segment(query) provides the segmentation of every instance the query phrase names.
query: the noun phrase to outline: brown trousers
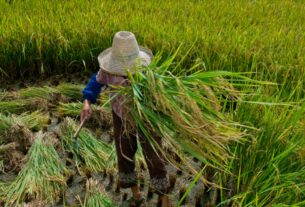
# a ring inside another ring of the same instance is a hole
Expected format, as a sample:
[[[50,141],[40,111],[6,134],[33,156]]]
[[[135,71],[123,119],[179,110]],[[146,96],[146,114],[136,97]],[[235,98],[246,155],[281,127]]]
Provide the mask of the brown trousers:
[[[135,154],[137,150],[137,136],[140,142],[149,172],[151,180],[151,183],[156,192],[160,194],[167,194],[169,187],[169,183],[165,166],[164,160],[161,156],[161,153],[156,153],[157,149],[154,149],[141,132],[138,131],[138,136],[134,134],[126,131],[122,119],[113,112],[114,136],[116,149],[117,153],[119,174],[119,181],[120,187],[125,188],[131,187],[137,184],[137,175],[135,171]],[[161,146],[161,138],[157,136],[153,139]]]

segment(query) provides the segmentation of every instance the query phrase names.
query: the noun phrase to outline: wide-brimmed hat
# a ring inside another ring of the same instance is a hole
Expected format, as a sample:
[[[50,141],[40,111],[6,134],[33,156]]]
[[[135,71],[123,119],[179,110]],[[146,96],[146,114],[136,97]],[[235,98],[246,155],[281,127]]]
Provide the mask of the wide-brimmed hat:
[[[121,31],[116,33],[113,39],[112,47],[105,50],[99,54],[98,59],[99,65],[101,69],[109,73],[116,75],[124,76],[128,73],[125,72],[128,70],[132,73],[134,73],[136,68],[149,65],[153,57],[151,50],[140,46],[139,47],[134,34],[131,32],[125,31]]]

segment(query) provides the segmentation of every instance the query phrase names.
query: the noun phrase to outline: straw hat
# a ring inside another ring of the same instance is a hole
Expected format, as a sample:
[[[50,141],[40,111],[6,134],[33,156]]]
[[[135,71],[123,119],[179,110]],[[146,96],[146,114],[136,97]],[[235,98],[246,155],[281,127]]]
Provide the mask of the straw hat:
[[[112,47],[105,50],[99,54],[98,59],[100,69],[112,74],[115,75],[125,76],[128,69],[131,73],[134,73],[135,68],[143,66],[147,66],[151,61],[153,56],[151,50],[140,46],[139,47],[134,34],[131,32],[125,31],[121,31],[116,33],[113,39]]]

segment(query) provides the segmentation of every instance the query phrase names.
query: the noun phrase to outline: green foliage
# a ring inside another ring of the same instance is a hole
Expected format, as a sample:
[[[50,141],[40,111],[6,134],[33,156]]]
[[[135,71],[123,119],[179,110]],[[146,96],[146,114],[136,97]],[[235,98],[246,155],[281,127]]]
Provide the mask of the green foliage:
[[[189,58],[185,61],[185,65],[192,63],[198,58],[202,59],[209,70],[249,71],[256,72],[259,77],[281,83],[288,77],[290,83],[286,82],[286,90],[293,90],[298,83],[304,86],[304,65],[305,41],[303,37],[305,20],[305,15],[302,1],[251,1],[235,0],[229,2],[225,0],[200,2],[189,0],[178,2],[172,0],[166,1],[115,1],[106,1],[102,2],[97,0],[87,1],[51,1],[47,0],[15,1],[10,4],[4,0],[0,0],[0,26],[1,46],[0,51],[1,61],[0,66],[7,76],[2,73],[3,78],[30,75],[37,77],[42,74],[48,75],[56,73],[96,70],[97,66],[96,56],[104,49],[110,47],[114,33],[119,30],[127,30],[132,31],[136,34],[139,44],[147,46],[155,52],[163,50],[166,55],[172,52],[183,42],[185,47],[179,52],[178,57],[183,57],[189,47],[194,45]]]
[[[221,95],[225,93],[232,94],[236,93],[232,85],[221,77],[233,77],[240,87],[242,81],[244,81],[243,85],[247,86],[252,81],[236,73],[221,71],[216,71],[210,72],[202,71],[198,68],[198,72],[188,75],[173,75],[170,71],[175,71],[175,66],[172,62],[173,56],[169,60],[159,64],[158,58],[148,67],[138,71],[133,75],[129,75],[131,87],[119,89],[119,93],[123,94],[127,97],[126,104],[131,107],[129,114],[133,119],[138,128],[145,134],[147,139],[154,145],[153,136],[152,131],[157,133],[162,139],[174,152],[179,154],[182,150],[197,158],[204,163],[226,171],[226,161],[231,157],[228,146],[231,142],[239,142],[243,135],[238,128],[238,124],[232,121],[229,117],[224,114],[220,113],[220,107]],[[218,98],[214,91],[218,91]],[[125,111],[128,111],[127,105]]]

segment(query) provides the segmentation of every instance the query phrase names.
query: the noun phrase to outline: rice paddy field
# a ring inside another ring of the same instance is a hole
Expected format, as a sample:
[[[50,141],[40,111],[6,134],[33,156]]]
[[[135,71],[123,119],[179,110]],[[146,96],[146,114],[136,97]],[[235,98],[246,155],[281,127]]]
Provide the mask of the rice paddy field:
[[[122,0],[112,1],[6,0],[0,1],[0,206],[119,206],[132,195],[117,185],[117,163],[113,139],[111,107],[108,102],[108,92],[103,93],[96,104],[92,105],[93,117],[85,125],[76,141],[72,137],[79,124],[79,116],[82,105],[82,90],[93,72],[98,70],[97,56],[102,51],[111,46],[113,35],[120,30],[132,31],[136,36],[139,44],[152,49],[157,58],[145,73],[138,73],[131,82],[131,90],[123,92],[134,93],[132,112],[138,126],[143,123],[141,118],[164,137],[164,153],[168,155],[167,167],[171,184],[169,195],[173,206],[205,206],[264,207],[305,206],[305,10],[305,1],[301,0],[254,0],[210,1],[206,0],[164,1],[132,1]],[[149,178],[143,154],[140,149],[136,155],[139,184],[148,206],[158,206],[158,199],[149,183]],[[155,105],[161,109],[142,111],[138,109],[152,109]]]

